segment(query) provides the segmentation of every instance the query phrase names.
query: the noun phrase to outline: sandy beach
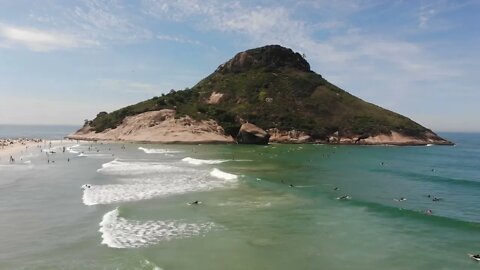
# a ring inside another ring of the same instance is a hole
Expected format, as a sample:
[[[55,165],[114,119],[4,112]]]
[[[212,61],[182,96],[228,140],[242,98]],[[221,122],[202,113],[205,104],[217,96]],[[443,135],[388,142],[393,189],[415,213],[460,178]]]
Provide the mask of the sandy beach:
[[[46,148],[50,148],[50,143],[52,147],[53,146],[57,146],[66,141],[58,140],[53,140],[31,139],[0,139],[0,163],[6,163],[10,162],[10,156],[12,156],[15,160],[22,154],[28,151],[32,151],[32,149],[41,148],[41,149]]]
[[[38,146],[43,144],[45,142],[40,139],[0,139],[0,162],[7,161],[9,161],[10,156],[13,156],[14,160],[16,155],[33,147],[38,147]]]

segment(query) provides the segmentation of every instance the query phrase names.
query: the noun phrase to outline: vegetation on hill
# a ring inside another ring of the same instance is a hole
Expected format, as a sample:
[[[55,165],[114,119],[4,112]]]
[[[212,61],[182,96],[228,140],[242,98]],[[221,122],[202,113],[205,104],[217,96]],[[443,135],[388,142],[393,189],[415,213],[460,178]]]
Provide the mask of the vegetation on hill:
[[[359,99],[325,80],[322,76],[311,71],[308,62],[299,54],[278,45],[272,45],[246,51],[238,54],[192,88],[168,93],[109,113],[101,112],[89,124],[98,132],[118,126],[125,117],[148,111],[163,109],[176,109],[178,117],[187,115],[195,119],[214,119],[224,128],[227,134],[236,136],[242,121],[248,121],[264,129],[275,128],[282,130],[304,130],[314,139],[323,140],[338,131],[341,135],[369,136],[381,134],[388,134],[393,131],[419,138],[423,138],[427,129],[403,116]],[[213,92],[224,94],[216,105],[207,103]]]

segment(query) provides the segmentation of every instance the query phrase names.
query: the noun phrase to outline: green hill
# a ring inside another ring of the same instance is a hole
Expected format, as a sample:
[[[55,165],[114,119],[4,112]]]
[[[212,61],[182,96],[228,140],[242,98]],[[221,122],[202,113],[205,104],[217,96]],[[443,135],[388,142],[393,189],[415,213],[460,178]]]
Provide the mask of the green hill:
[[[329,82],[320,75],[310,70],[310,65],[301,55],[279,45],[272,45],[241,52],[227,62],[218,67],[216,71],[189,89],[171,92],[110,113],[102,112],[92,121],[88,123],[97,133],[109,129],[113,129],[120,124],[125,117],[149,111],[164,109],[176,109],[176,118],[187,115],[196,120],[214,119],[223,127],[226,133],[235,137],[243,122],[250,122],[266,130],[273,128],[283,131],[298,130],[310,135],[312,141],[326,141],[333,136],[364,138],[383,134],[390,135],[392,131],[404,135],[423,140],[429,138],[436,140],[443,140],[431,131],[406,117],[362,100],[352,95]]]

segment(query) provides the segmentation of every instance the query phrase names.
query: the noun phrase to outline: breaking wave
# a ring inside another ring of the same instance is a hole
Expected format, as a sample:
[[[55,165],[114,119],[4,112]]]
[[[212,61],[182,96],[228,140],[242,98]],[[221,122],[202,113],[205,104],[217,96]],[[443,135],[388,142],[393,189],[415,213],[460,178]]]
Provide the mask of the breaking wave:
[[[181,151],[165,149],[147,148],[142,147],[138,147],[138,149],[143,151],[148,154],[167,154],[176,153],[180,153]]]
[[[191,237],[205,234],[217,226],[213,222],[199,223],[184,223],[178,220],[154,221],[146,221],[128,220],[119,216],[118,208],[105,214],[101,222],[99,223],[100,227],[99,232],[102,232],[102,243],[112,248],[136,248],[143,247],[174,239]]]
[[[218,164],[223,163],[228,161],[230,160],[209,160],[197,159],[189,157],[185,157],[187,158],[183,158],[182,161],[186,162],[193,165],[211,164]]]

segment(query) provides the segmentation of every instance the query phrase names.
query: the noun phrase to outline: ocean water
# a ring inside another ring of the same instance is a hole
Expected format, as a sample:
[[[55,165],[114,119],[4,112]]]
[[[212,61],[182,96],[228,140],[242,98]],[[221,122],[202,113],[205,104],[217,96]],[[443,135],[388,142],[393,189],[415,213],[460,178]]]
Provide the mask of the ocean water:
[[[33,148],[17,156],[17,163],[12,165],[0,160],[0,269],[357,269],[478,269],[480,265],[468,257],[467,253],[480,253],[480,134],[441,134],[455,142],[457,146],[406,147],[384,146],[282,145],[255,146],[227,145],[184,145],[68,143],[64,154],[59,146],[48,150]],[[349,195],[349,200],[337,199]],[[47,155],[50,150],[57,153]]]
[[[32,138],[49,139],[53,140],[54,139],[58,140],[62,139],[67,135],[72,133],[80,128],[79,126],[63,125],[12,125],[0,124],[0,139],[7,138]]]

